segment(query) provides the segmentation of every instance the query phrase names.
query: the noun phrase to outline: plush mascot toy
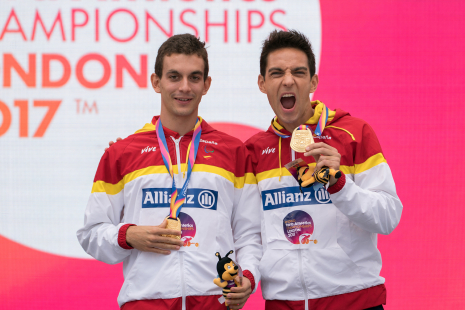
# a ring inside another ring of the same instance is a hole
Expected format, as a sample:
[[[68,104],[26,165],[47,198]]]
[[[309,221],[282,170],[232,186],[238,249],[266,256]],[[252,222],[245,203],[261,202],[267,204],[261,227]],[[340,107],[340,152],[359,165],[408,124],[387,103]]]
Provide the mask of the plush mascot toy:
[[[340,178],[342,173],[338,170],[331,169],[327,167],[322,167],[318,172],[312,173],[309,166],[306,166],[298,168],[298,181],[301,187],[306,187],[314,183],[314,182],[318,182],[323,184],[327,184],[329,182],[330,176],[334,176],[336,178]]]
[[[240,283],[235,281],[236,275],[237,277],[239,271],[239,267],[228,256],[234,252],[231,249],[226,255],[226,256],[222,258],[219,252],[215,253],[219,260],[217,266],[218,277],[213,280],[214,284],[224,289],[223,290],[223,297],[226,298],[228,293],[230,293],[232,287],[240,286]],[[226,306],[229,310],[228,304],[226,302]]]

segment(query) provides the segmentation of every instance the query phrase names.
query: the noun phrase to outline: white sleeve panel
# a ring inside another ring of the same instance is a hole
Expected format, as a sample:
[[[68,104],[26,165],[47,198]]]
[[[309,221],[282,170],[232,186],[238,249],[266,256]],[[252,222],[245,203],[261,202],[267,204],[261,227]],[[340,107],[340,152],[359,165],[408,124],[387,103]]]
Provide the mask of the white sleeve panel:
[[[237,260],[243,270],[248,270],[253,274],[255,282],[255,286],[254,293],[257,288],[260,280],[260,273],[258,268],[262,255],[262,244],[260,230],[260,208],[261,204],[260,197],[257,184],[245,184],[242,189],[235,188],[234,206],[232,216],[232,228]]]
[[[118,234],[120,227],[125,224],[120,222],[122,218],[124,190],[115,195],[109,195],[103,192],[98,192],[92,193],[89,199],[85,213],[84,223],[84,227],[78,230],[77,235],[79,241],[84,250],[91,256],[100,261],[110,264],[115,264],[121,262],[125,258],[130,255],[132,250],[127,250],[120,247],[118,243]]]
[[[340,191],[331,195],[331,199],[337,208],[351,220],[361,228],[373,233],[387,234],[391,233],[398,224],[401,216],[403,206],[397,195],[394,181],[389,167],[387,163],[381,163],[361,173],[354,175],[354,182],[346,175],[346,183]]]

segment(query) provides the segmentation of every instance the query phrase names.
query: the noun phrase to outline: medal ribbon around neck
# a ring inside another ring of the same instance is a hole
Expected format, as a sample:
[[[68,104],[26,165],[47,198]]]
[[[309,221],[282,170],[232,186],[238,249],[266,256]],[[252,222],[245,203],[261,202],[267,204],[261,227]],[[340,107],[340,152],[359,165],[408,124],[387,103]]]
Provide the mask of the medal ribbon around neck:
[[[273,118],[271,122],[271,126],[275,134],[282,138],[287,138],[291,137],[291,135],[287,135],[281,132],[280,130],[284,128],[278,123],[277,118],[276,116],[275,118]]]
[[[323,108],[322,113],[319,118],[316,129],[313,133],[314,136],[321,136],[328,120],[329,113],[329,109],[323,103]],[[279,124],[277,120],[277,117],[274,117],[271,123],[271,126],[275,134],[282,138],[287,138],[291,137],[291,135],[287,135],[281,132],[281,131],[284,127]],[[306,130],[307,128],[311,130],[309,125],[300,125],[297,130]]]
[[[314,135],[319,136],[322,134],[328,120],[329,111],[327,107],[323,104],[323,109],[317,124],[317,126],[315,130]]]
[[[190,178],[195,161],[200,141],[201,131],[202,131],[201,126],[202,118],[199,117],[195,125],[192,140],[189,145],[188,149],[187,172],[186,180],[180,192],[177,190],[171,158],[169,152],[162,124],[159,117],[155,126],[158,141],[161,153],[165,166],[173,180],[170,207],[170,218],[174,219],[178,218],[181,208],[185,201],[186,197],[187,188]],[[191,146],[193,141],[193,149]]]

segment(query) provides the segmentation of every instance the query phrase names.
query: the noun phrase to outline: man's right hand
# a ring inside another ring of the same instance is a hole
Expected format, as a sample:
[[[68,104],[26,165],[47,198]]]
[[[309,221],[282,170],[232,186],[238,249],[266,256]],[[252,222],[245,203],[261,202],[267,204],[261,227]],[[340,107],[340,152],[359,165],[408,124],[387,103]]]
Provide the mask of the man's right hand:
[[[109,148],[110,147],[115,143],[115,142],[111,141],[109,142],[109,147],[106,148],[105,149],[106,152]],[[123,139],[119,137],[116,139],[116,143],[117,142],[122,140]]]
[[[129,226],[126,232],[126,242],[134,248],[141,251],[151,252],[168,255],[172,252],[169,250],[179,250],[182,245],[183,247],[183,241],[173,238],[160,236],[163,235],[181,235],[181,232],[176,230],[166,229],[167,224],[167,220],[166,219],[158,226]]]

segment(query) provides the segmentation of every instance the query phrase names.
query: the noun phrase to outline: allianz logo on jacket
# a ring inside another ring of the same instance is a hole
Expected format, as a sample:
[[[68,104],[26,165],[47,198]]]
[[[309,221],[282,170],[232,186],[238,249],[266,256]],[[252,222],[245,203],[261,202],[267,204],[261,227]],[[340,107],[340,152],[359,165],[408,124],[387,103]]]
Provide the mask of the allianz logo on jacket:
[[[185,202],[182,207],[197,208],[212,210],[217,210],[218,192],[214,190],[197,188],[188,188]],[[142,208],[169,208],[171,200],[171,188],[146,188],[142,190]]]
[[[324,187],[315,190],[313,186],[302,188],[302,193],[299,186],[295,186],[263,191],[261,192],[263,211],[271,210],[286,207],[290,207],[303,205],[318,204],[326,204],[331,202],[330,196]]]
[[[275,148],[273,148],[267,147],[266,149],[262,151],[262,155],[265,154],[275,153]]]

